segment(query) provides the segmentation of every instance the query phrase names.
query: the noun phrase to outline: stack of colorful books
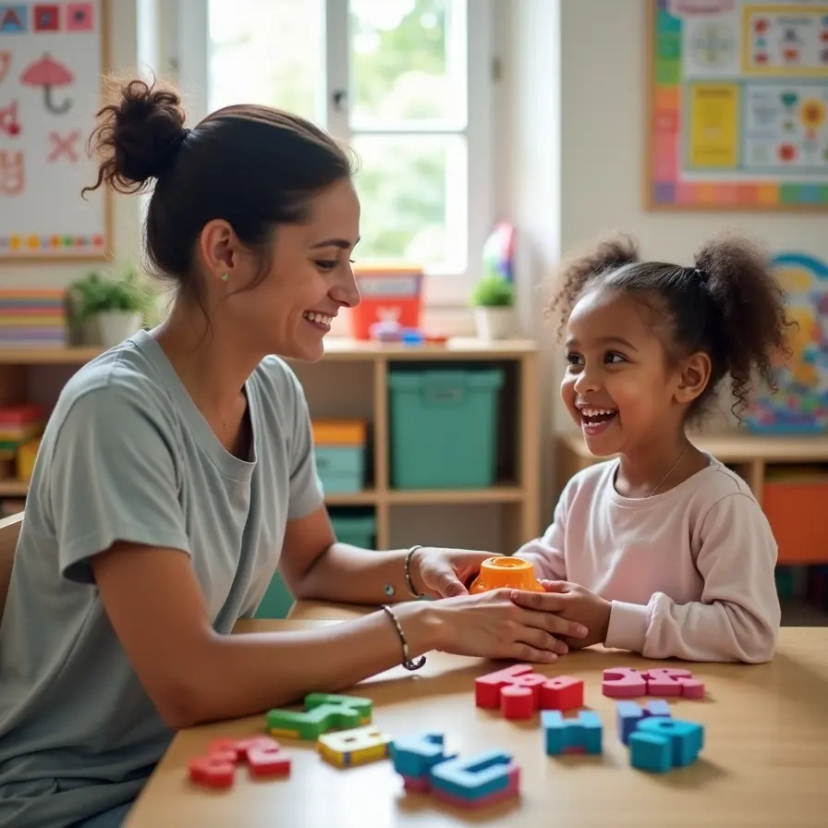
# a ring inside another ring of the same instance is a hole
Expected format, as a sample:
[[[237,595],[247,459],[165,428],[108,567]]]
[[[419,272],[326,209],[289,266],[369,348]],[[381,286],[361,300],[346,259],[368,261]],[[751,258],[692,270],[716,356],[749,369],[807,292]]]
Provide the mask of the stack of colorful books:
[[[64,289],[48,289],[7,288],[0,290],[0,348],[62,348],[67,346],[67,315]]]
[[[34,403],[0,407],[0,479],[11,477],[24,480],[30,478],[34,460],[46,419],[46,412],[44,406]]]

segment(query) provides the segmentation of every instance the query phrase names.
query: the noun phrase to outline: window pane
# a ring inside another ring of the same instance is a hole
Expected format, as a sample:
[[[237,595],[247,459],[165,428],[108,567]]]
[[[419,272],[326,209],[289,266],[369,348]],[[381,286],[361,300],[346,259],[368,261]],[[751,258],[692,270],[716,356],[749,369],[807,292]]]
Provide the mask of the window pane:
[[[324,85],[323,0],[209,0],[210,55],[209,60],[209,107],[211,111],[222,106],[243,103],[258,103],[285,109],[318,122],[322,121]]]
[[[350,0],[351,22],[351,123],[357,129],[383,124],[448,121],[463,129],[466,121],[466,47],[465,0]]]
[[[465,138],[458,136],[392,136],[362,135],[354,138],[351,144],[359,157],[359,166],[355,181],[362,205],[361,218],[361,240],[356,252],[357,261],[381,260],[386,261],[400,260],[450,272],[460,272],[465,269],[467,256],[466,151]]]

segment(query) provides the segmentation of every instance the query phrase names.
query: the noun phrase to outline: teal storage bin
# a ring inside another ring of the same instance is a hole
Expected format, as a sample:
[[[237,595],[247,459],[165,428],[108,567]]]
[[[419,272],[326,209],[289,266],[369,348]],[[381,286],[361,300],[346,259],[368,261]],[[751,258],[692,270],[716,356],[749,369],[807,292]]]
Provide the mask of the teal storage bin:
[[[331,521],[338,541],[363,548],[372,549],[375,545],[374,538],[376,530],[376,521],[372,515],[333,515]],[[268,619],[282,619],[286,617],[294,602],[294,598],[286,586],[280,574],[276,572],[255,614],[255,618]]]
[[[365,476],[365,448],[361,446],[333,446],[324,445],[315,447],[315,456],[318,475],[326,493],[354,493],[362,490]]]
[[[276,572],[255,614],[255,618],[266,619],[285,619],[294,602],[294,598],[288,589],[279,573]]]
[[[792,599],[796,597],[797,589],[796,571],[793,567],[787,566],[778,566],[775,571],[775,581],[779,599],[783,601]]]
[[[375,547],[376,521],[374,515],[332,515],[331,520],[336,535],[339,542],[364,548],[371,549]]]
[[[496,475],[498,393],[504,382],[503,369],[470,369],[393,370],[389,375],[391,442],[391,484],[396,489],[414,489],[485,488],[494,484]]]

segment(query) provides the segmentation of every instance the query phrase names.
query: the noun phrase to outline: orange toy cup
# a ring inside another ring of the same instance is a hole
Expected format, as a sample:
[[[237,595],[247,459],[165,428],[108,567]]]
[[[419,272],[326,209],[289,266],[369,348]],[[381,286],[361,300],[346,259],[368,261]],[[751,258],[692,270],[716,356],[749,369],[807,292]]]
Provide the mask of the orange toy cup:
[[[480,572],[469,588],[470,593],[474,594],[501,588],[508,588],[529,591],[545,591],[535,576],[533,564],[518,558],[508,557],[493,557],[484,561],[481,566]]]

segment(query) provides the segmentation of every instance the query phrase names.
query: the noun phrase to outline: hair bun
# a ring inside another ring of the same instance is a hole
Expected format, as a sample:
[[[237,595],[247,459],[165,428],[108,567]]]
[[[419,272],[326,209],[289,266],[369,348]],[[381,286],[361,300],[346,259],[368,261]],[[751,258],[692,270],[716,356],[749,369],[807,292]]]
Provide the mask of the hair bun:
[[[135,79],[121,86],[118,92],[118,102],[105,107],[98,112],[99,123],[90,139],[90,151],[101,157],[98,180],[93,190],[105,181],[121,192],[135,192],[143,188],[149,180],[161,176],[167,168],[190,131],[184,128],[185,116],[180,97],[173,89]]]

